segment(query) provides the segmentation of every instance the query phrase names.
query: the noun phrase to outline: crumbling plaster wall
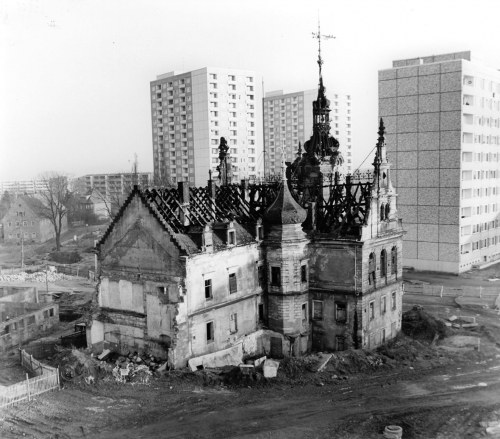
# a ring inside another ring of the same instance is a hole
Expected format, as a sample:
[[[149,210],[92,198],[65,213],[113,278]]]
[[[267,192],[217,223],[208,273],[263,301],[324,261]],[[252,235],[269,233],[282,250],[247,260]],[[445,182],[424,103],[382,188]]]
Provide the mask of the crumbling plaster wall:
[[[175,354],[177,362],[181,365],[190,358],[214,352],[231,346],[244,335],[256,331],[258,327],[258,304],[262,302],[262,289],[258,283],[259,247],[257,243],[239,247],[237,246],[213,253],[205,253],[188,257],[186,265],[186,293],[184,303],[180,304],[177,319],[179,325],[178,342]],[[231,294],[229,278],[230,274],[236,274],[237,291]],[[208,322],[213,322],[214,335],[213,340],[207,340],[207,326]],[[205,290],[206,281],[210,281],[211,287],[211,297],[207,298]],[[232,314],[236,314],[236,330],[231,331],[231,318]]]
[[[99,286],[97,298],[98,307],[94,314],[94,321],[100,322],[95,330],[89,329],[88,337],[95,350],[105,347],[124,353],[128,351],[147,351],[164,358],[168,355],[173,362],[173,350],[177,342],[178,325],[176,319],[180,302],[182,298],[183,281],[185,269],[181,251],[174,238],[168,233],[136,195],[123,213],[99,250]]]
[[[382,329],[385,329],[386,341],[396,336],[401,329],[402,311],[402,281],[400,281],[383,287],[372,292],[364,295],[358,303],[358,316],[362,316],[361,324],[362,328],[361,347],[367,349],[372,349],[382,344]],[[392,307],[391,298],[393,292],[396,293],[396,304],[395,308]],[[382,297],[386,296],[386,312],[382,311]],[[370,315],[370,303],[373,302],[374,308],[374,318],[372,319]]]
[[[356,320],[355,316],[357,299],[355,295],[350,292],[343,293],[339,291],[331,292],[328,291],[310,290],[311,302],[312,347],[316,350],[320,350],[333,351],[337,350],[337,337],[343,337],[345,341],[345,349],[355,348],[356,326]],[[346,305],[345,312],[346,318],[342,321],[337,320],[336,311],[335,313],[336,304]],[[316,319],[313,314],[314,306],[313,301],[320,301],[322,305],[322,316]]]

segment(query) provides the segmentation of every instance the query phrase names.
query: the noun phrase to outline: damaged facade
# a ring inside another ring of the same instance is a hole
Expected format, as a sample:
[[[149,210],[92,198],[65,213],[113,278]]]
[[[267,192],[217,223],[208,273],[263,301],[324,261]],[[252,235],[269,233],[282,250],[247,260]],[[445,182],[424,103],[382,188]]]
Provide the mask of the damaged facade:
[[[313,134],[293,163],[284,164],[281,183],[254,185],[230,185],[222,174],[220,186],[210,179],[206,187],[192,188],[184,181],[175,189],[134,189],[98,245],[99,275],[98,289],[87,331],[87,342],[97,353],[106,348],[122,352],[144,351],[169,360],[171,367],[184,367],[189,360],[220,351],[233,349],[248,357],[263,354],[272,356],[299,355],[313,349],[331,351],[358,348],[371,349],[394,337],[401,327],[402,301],[402,224],[396,208],[396,193],[391,183],[390,168],[385,151],[384,128],[381,120],[373,171],[373,181],[362,181],[337,173],[336,169],[341,161],[338,142],[330,135],[329,104],[322,81],[320,56],[320,80],[317,100],[313,102]],[[226,159],[221,148],[221,164]]]

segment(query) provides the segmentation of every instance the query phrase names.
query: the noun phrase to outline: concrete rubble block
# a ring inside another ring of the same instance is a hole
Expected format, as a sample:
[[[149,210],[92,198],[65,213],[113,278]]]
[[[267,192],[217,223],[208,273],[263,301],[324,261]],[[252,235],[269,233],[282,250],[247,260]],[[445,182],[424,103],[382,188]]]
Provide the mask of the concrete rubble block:
[[[460,328],[460,325],[456,324],[452,324],[452,327],[455,328]]]
[[[461,320],[464,322],[471,323],[476,323],[475,317],[467,316],[461,316]]]
[[[452,327],[452,323],[448,322],[445,322],[445,325],[448,327]]]
[[[447,319],[451,322],[452,322],[456,320],[457,320],[458,317],[454,315],[452,316],[451,316]]]
[[[477,327],[480,325],[477,323],[466,323],[461,326],[464,328],[468,328]]]
[[[104,350],[98,357],[97,356],[98,360],[103,360],[109,355],[111,351],[108,349]]]
[[[332,358],[333,354],[321,354],[321,355],[318,362],[317,371],[315,372],[319,372],[323,371],[327,364],[330,360]]]
[[[273,378],[277,376],[277,372],[279,367],[279,361],[268,359],[267,358],[264,362],[263,369],[264,377],[269,378]]]
[[[194,371],[200,368],[216,368],[226,366],[239,366],[242,362],[243,352],[241,342],[239,344],[230,348],[219,351],[194,358],[189,360],[188,364],[192,371]]]

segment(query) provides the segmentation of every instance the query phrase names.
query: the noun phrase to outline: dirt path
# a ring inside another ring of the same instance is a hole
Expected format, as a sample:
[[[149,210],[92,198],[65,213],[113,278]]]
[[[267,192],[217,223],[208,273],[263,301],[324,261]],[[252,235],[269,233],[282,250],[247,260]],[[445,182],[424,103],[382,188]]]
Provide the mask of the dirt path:
[[[190,386],[173,386],[158,380],[150,386],[136,386],[105,383],[97,388],[87,387],[84,391],[73,388],[45,395],[37,401],[3,411],[0,420],[0,438],[34,437],[39,438],[94,438],[98,439],[147,438],[305,438],[380,438],[385,426],[391,424],[401,425],[405,430],[404,438],[480,438],[484,429],[478,423],[495,415],[494,411],[500,409],[500,360],[494,359],[483,364],[455,365],[439,369],[414,371],[408,369],[384,376],[354,378],[337,385],[293,387],[289,386],[255,389],[220,390]]]

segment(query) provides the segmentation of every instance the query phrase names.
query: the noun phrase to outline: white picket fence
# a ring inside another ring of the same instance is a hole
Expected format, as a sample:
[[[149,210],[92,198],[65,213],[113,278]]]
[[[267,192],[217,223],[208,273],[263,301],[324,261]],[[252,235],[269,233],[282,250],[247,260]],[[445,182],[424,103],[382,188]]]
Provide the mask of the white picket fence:
[[[35,359],[23,350],[20,350],[20,357],[21,365],[35,376],[31,379],[26,373],[26,380],[9,386],[0,386],[0,408],[17,404],[24,401],[30,401],[34,396],[42,394],[49,391],[60,389],[59,372],[59,368],[53,368],[42,363]]]

